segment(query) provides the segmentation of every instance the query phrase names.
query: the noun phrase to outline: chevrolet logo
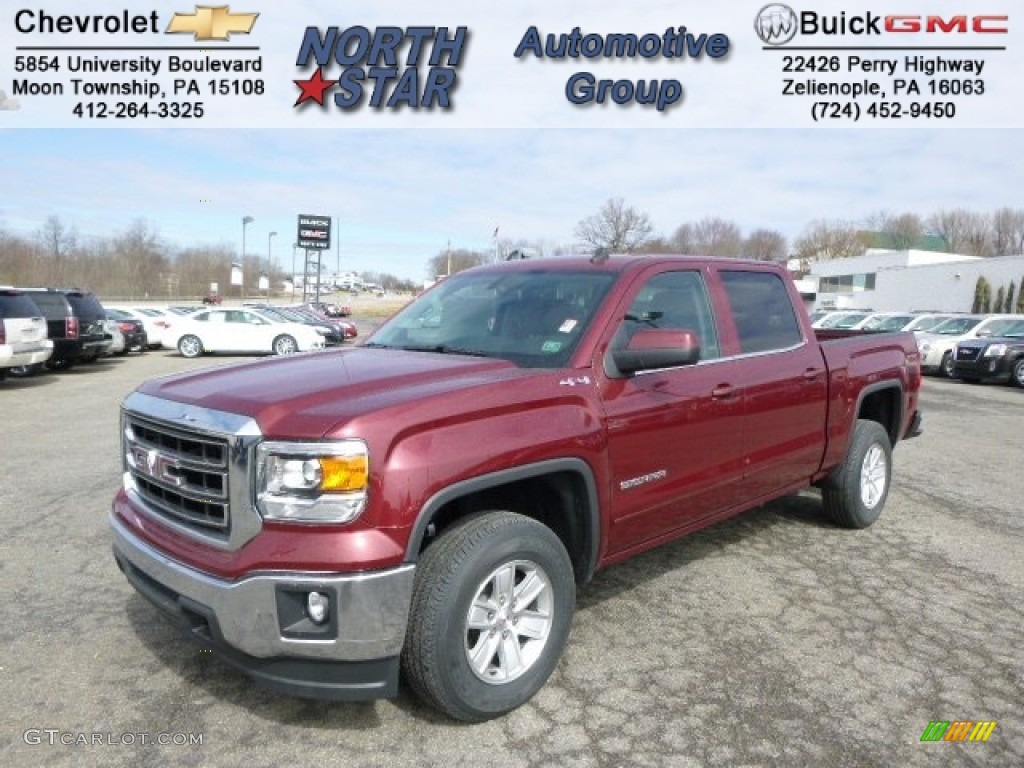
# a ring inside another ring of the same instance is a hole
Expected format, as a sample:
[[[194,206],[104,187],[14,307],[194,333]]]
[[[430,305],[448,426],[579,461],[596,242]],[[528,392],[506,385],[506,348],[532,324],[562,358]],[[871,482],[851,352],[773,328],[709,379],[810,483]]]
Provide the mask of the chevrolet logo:
[[[164,33],[192,33],[196,41],[217,40],[229,40],[231,33],[240,34],[249,34],[259,13],[230,13],[230,6],[196,6],[194,13],[175,13]]]

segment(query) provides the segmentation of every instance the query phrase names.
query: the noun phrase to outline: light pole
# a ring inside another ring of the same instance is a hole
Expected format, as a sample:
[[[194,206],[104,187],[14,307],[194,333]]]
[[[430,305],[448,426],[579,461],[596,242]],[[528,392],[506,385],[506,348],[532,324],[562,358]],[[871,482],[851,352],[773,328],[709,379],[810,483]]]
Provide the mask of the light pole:
[[[241,298],[244,299],[244,273],[246,250],[246,227],[255,221],[253,217],[249,216],[242,216],[242,255],[241,262],[243,271],[242,278],[242,283],[240,288]]]
[[[266,269],[268,276],[267,299],[269,305],[270,297],[270,281],[272,273],[272,239],[277,236],[277,231],[273,231],[268,234],[268,246],[267,269]]]
[[[295,269],[296,251],[298,247],[298,243],[293,243],[293,253],[291,273],[291,300],[294,305],[295,299]]]

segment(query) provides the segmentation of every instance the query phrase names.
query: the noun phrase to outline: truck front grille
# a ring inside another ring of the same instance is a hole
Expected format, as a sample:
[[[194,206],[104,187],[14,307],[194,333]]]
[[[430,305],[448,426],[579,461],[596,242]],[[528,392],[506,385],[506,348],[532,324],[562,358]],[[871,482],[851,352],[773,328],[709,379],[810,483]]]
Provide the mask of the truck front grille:
[[[981,351],[981,349],[976,347],[958,347],[956,351],[956,360],[967,361],[972,361],[976,359]]]
[[[125,418],[123,440],[126,469],[131,476],[136,492],[144,503],[157,512],[198,531],[223,536],[230,534],[229,442],[226,438],[194,433],[182,428],[144,419],[130,412]]]

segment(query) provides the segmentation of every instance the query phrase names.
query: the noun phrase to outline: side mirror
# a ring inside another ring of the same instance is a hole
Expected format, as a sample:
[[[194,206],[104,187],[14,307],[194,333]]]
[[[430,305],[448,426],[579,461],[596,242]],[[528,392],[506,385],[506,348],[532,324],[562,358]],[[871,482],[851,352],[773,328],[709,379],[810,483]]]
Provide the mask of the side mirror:
[[[700,356],[700,346],[696,333],[685,330],[647,328],[637,331],[632,337],[625,348],[612,350],[610,354],[610,360],[619,375],[628,375],[641,371],[678,367],[697,363]]]
[[[976,337],[979,338],[989,337],[993,335],[991,329],[982,329],[976,332]]]

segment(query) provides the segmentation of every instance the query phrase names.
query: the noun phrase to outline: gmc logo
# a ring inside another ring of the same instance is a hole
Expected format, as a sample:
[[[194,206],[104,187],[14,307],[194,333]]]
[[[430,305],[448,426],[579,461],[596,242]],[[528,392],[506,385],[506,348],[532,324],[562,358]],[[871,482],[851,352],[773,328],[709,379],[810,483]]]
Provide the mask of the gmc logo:
[[[889,15],[884,17],[884,27],[887,32],[904,33],[926,32],[931,33],[966,33],[971,30],[975,33],[1008,33],[1008,15],[983,15],[975,16],[959,15],[946,18],[935,15]]]
[[[184,478],[179,474],[181,467],[173,460],[155,450],[148,450],[139,446],[133,446],[133,457],[136,465],[139,470],[152,477],[174,486],[182,486],[185,482]]]

